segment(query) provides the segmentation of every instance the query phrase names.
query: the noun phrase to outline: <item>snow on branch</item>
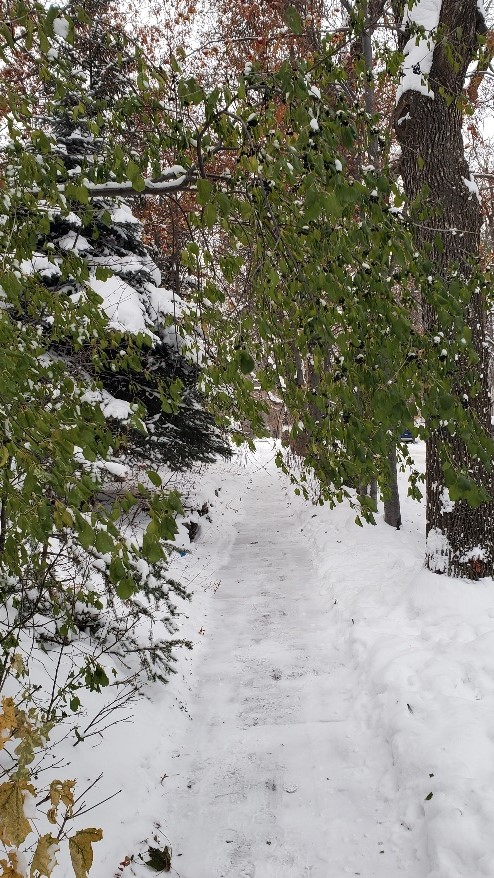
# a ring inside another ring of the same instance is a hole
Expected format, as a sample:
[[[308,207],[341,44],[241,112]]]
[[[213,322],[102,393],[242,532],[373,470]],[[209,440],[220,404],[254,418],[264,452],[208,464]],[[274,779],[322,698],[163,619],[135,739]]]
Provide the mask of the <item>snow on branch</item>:
[[[178,164],[164,169],[158,178],[138,178],[138,186],[135,180],[128,180],[121,182],[109,181],[101,184],[85,183],[89,197],[110,197],[123,196],[172,194],[189,188],[200,177],[222,181],[230,181],[229,174],[209,174],[205,172],[202,156],[199,162],[193,164],[187,169]],[[211,158],[224,149],[224,145],[220,143],[208,150],[208,157]]]
[[[428,78],[432,65],[435,46],[435,33],[438,29],[442,0],[418,0],[411,9],[407,6],[403,15],[402,26],[403,31],[411,31],[411,35],[404,48],[404,59],[402,69],[402,78],[396,94],[396,104],[404,94],[409,90],[416,91],[433,99],[434,95],[428,84]]]
[[[144,178],[141,182],[141,187],[137,188],[132,181],[115,182],[111,181],[100,184],[87,184],[87,189],[90,197],[103,196],[107,197],[142,194],[170,194],[188,188],[197,176],[197,169],[195,165],[188,169],[176,165],[165,169],[159,177],[154,179]]]

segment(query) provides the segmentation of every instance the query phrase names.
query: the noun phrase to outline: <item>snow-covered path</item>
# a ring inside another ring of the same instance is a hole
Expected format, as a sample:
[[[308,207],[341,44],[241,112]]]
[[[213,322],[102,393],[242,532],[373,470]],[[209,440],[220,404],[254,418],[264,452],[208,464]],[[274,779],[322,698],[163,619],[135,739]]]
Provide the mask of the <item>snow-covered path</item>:
[[[180,605],[179,636],[194,643],[192,653],[182,649],[170,685],[150,684],[133,709],[132,723],[119,722],[78,749],[67,743],[68,772],[86,785],[103,776],[97,814],[105,835],[97,847],[91,878],[150,878],[150,847],[172,846],[171,875],[187,878],[494,878],[494,589],[492,580],[470,582],[440,577],[423,569],[424,506],[406,498],[405,474],[400,474],[403,526],[399,533],[384,523],[381,510],[374,527],[357,528],[348,502],[332,510],[304,502],[274,465],[275,448],[262,442],[255,453],[218,463],[199,475],[188,505],[191,516],[207,505],[211,515],[197,516],[200,536],[188,552],[175,555],[170,572],[194,592],[192,602]],[[412,450],[417,466],[424,469],[425,447],[419,442]]]
[[[349,619],[342,620],[332,588],[333,575],[322,578],[312,562],[313,548],[306,540],[291,491],[273,467],[262,466],[262,456],[249,478],[228,563],[219,572],[220,583],[206,627],[205,639],[188,708],[192,717],[187,734],[173,755],[170,775],[166,781],[164,825],[173,845],[173,864],[181,878],[335,878],[354,874],[367,878],[423,878],[427,873],[423,850],[417,850],[417,835],[400,821],[391,745],[375,726],[374,693],[363,690],[354,655],[355,642],[348,634]],[[343,547],[334,532],[331,536],[336,576],[348,560],[349,542]]]

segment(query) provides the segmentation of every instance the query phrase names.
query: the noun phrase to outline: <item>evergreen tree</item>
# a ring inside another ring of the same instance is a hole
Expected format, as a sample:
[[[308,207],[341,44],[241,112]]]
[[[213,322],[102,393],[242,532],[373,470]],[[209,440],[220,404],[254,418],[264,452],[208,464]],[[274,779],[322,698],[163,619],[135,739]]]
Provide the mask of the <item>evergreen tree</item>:
[[[189,364],[162,317],[171,302],[159,292],[159,277],[140,240],[140,226],[124,203],[88,199],[88,183],[122,174],[116,154],[122,96],[113,104],[88,90],[83,67],[63,55],[75,25],[38,3],[27,11],[21,2],[13,11],[20,42],[0,42],[0,58],[5,65],[2,99],[8,133],[1,146],[2,184],[0,203],[1,300],[0,319],[0,592],[5,611],[0,620],[0,688],[10,674],[16,649],[30,655],[33,640],[42,637],[46,648],[72,654],[73,662],[69,676],[54,683],[54,694],[38,691],[37,702],[54,717],[81,708],[77,691],[109,685],[99,658],[110,651],[121,661],[125,675],[142,667],[156,677],[168,674],[177,611],[173,595],[187,596],[182,586],[167,576],[167,559],[176,530],[175,515],[182,510],[177,493],[163,491],[160,475],[151,467],[133,484],[119,455],[133,461],[138,434],[147,443],[153,419],[178,417],[183,395],[179,371],[188,376]],[[37,90],[18,91],[7,65],[16,63],[25,51],[38,59]],[[144,639],[140,621],[158,611],[166,630]],[[187,436],[176,454],[177,465],[191,459]],[[104,386],[120,372],[123,390],[118,397]],[[146,394],[157,401],[146,432]],[[172,436],[160,459],[172,461],[175,450]],[[200,399],[194,383],[189,398],[193,412]],[[157,360],[166,346],[166,370]],[[131,525],[138,512],[139,532]],[[127,151],[124,166],[133,169]],[[72,639],[85,648],[72,650]]]
[[[184,469],[196,462],[211,462],[218,454],[229,455],[229,447],[206,408],[199,386],[200,370],[199,365],[183,352],[185,340],[177,323],[184,304],[177,294],[160,288],[161,274],[142,242],[142,225],[122,199],[94,199],[90,208],[68,198],[65,211],[52,213],[50,229],[40,246],[45,252],[49,250],[56,263],[57,255],[75,253],[87,263],[88,274],[83,283],[102,298],[102,308],[109,321],[109,345],[97,372],[103,391],[103,406],[121,443],[121,452],[129,462],[141,461],[167,464],[173,469]],[[98,29],[91,26],[90,39],[84,26],[76,27],[74,44],[70,50],[71,63],[77,67],[72,90],[66,92],[59,109],[48,120],[48,129],[56,138],[54,151],[60,158],[67,179],[92,173],[104,150],[105,126],[95,136],[91,123],[108,104],[109,70],[119,70],[119,89],[125,93],[126,85],[122,77],[122,64],[116,60],[117,45],[109,46],[99,17]],[[62,293],[77,297],[81,292],[81,284],[69,276],[55,280]],[[126,416],[139,406],[145,431],[132,429]],[[70,347],[61,343],[57,349],[67,357],[74,357]],[[112,402],[108,395],[129,404],[130,409]]]

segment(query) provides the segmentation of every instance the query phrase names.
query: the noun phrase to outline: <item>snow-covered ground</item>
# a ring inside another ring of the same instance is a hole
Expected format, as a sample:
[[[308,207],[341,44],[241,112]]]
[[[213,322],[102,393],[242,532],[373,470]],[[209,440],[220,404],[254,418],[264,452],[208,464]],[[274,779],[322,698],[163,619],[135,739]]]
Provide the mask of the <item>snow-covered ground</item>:
[[[101,740],[92,739],[73,750],[71,773],[82,785],[104,772],[93,801],[122,789],[120,795],[90,813],[92,824],[104,828],[104,840],[95,845],[92,878],[149,878],[153,873],[139,859],[149,846],[173,848],[171,873],[184,878],[339,878],[347,875],[365,878],[475,878],[494,875],[494,587],[492,582],[465,583],[423,571],[424,526],[422,506],[402,497],[404,527],[398,533],[383,523],[358,529],[347,505],[333,511],[303,502],[275,466],[273,446],[261,442],[257,452],[209,468],[199,487],[199,501],[209,500],[212,522],[203,525],[190,554],[175,560],[173,573],[196,592],[183,620],[183,635],[194,641],[194,651],[181,654],[176,675],[166,687],[154,685],[134,707],[134,722],[114,725]],[[419,443],[413,450],[423,464],[424,448]]]

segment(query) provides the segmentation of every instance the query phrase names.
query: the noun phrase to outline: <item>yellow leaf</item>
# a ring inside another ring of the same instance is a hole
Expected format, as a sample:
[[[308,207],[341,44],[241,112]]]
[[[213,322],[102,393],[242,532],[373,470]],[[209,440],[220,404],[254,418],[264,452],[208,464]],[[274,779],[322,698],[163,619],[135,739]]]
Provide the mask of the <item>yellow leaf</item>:
[[[12,733],[17,725],[17,720],[15,704],[12,698],[3,698],[2,703],[2,711],[0,714],[0,750],[2,750],[7,742],[12,738]]]
[[[76,878],[88,878],[88,874],[93,862],[93,855],[92,844],[102,839],[103,833],[101,829],[90,828],[77,832],[74,836],[69,838],[69,848],[72,864]]]
[[[40,837],[32,862],[30,872],[31,878],[35,878],[35,876],[46,876],[46,878],[50,878],[52,872],[57,863],[56,854],[59,850],[58,840],[49,833]]]
[[[22,781],[16,780],[0,784],[0,838],[4,843],[19,846],[32,830],[31,826],[24,813],[24,804],[23,789],[34,793],[34,789]]]
[[[49,793],[52,806],[49,810],[47,815],[49,822],[55,824],[57,816],[57,810],[60,800],[67,808],[67,816],[71,816],[74,803],[74,794],[73,789],[76,783],[75,779],[62,781],[58,780],[53,780],[50,785]]]
[[[11,657],[10,661],[11,669],[13,669],[15,673],[18,677],[22,677],[27,675],[27,671],[22,655],[19,653],[14,653]]]
[[[73,789],[76,785],[76,781],[65,780],[61,786],[61,799],[62,803],[66,805],[69,810],[71,815],[71,810],[74,804],[74,794]]]
[[[9,861],[2,859],[0,859],[0,866],[2,870],[1,874],[1,878],[24,878],[25,873],[20,871],[20,866],[17,855],[15,851],[9,851],[8,854]]]

